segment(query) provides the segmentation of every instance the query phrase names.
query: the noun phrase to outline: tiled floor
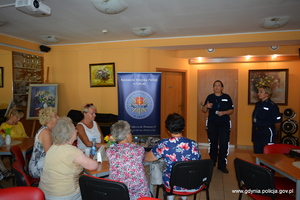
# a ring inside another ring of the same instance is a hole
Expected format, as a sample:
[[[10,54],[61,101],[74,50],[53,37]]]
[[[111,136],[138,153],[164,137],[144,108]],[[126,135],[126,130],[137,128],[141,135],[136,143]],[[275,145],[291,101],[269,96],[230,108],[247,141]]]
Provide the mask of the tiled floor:
[[[210,200],[238,200],[238,194],[232,193],[232,190],[238,189],[238,185],[236,179],[233,161],[236,157],[238,157],[248,161],[255,162],[255,157],[253,156],[253,152],[252,147],[244,148],[231,148],[228,158],[228,163],[227,168],[230,172],[228,174],[224,174],[215,167],[213,172],[213,176],[209,191],[210,195]],[[209,158],[208,150],[208,146],[200,146],[201,155],[203,159]],[[197,194],[197,200],[206,200],[206,195],[204,191]],[[159,193],[159,199],[163,199],[162,188]],[[244,200],[252,199],[245,195],[241,198]],[[187,200],[192,200],[194,196],[188,196]],[[176,200],[180,199],[179,197],[175,197]]]
[[[230,153],[228,157],[228,163],[227,167],[230,173],[225,174],[215,168],[214,168],[212,181],[210,185],[210,200],[238,200],[238,194],[231,193],[233,189],[238,189],[237,184],[234,168],[233,160],[237,157],[253,162],[256,162],[254,157],[252,148],[231,148]],[[200,146],[200,150],[203,158],[209,158],[208,151],[208,146]],[[12,187],[13,185],[12,180],[9,181],[1,180],[0,183],[2,187]],[[200,192],[197,196],[197,200],[205,200],[206,198],[205,192]],[[9,165],[10,165],[8,157],[5,157],[4,162],[7,167],[10,168]],[[159,194],[159,199],[163,199],[163,194],[161,189]],[[249,200],[248,196],[244,195],[242,200]],[[189,196],[187,200],[192,200],[194,196]],[[179,197],[175,197],[176,200],[180,199]],[[155,190],[157,188],[154,188],[154,192]]]

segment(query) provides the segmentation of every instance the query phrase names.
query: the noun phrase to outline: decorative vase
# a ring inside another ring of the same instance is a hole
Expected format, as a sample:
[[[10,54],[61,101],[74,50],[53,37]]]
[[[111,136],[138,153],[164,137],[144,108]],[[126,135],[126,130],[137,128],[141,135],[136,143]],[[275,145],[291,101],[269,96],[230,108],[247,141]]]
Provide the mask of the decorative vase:
[[[47,108],[48,107],[47,103],[44,103],[43,106],[43,108]]]
[[[5,143],[6,145],[10,145],[11,143],[11,135],[7,134],[9,135],[6,135],[5,139]]]

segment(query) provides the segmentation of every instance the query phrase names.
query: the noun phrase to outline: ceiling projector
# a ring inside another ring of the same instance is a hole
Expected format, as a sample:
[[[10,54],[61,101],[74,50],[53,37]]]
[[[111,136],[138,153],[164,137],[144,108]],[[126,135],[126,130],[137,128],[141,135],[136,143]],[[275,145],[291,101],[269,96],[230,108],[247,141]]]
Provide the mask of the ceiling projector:
[[[51,8],[41,2],[40,2],[36,0],[16,0],[15,6],[17,10],[18,10],[27,14],[37,17],[50,16],[51,14]]]

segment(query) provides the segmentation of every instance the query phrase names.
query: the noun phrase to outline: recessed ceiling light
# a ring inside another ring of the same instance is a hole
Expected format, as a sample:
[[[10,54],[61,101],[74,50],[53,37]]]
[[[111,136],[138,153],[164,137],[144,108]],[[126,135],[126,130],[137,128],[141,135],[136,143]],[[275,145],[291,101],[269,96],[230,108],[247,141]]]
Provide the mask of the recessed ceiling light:
[[[279,47],[280,46],[271,46],[269,47],[272,51],[276,51]]]
[[[56,36],[52,35],[46,35],[39,37],[46,42],[49,43],[55,43],[59,41]]]
[[[213,48],[209,48],[205,50],[209,53],[212,53],[216,50]]]
[[[142,37],[146,37],[152,35],[154,32],[152,28],[150,27],[135,27],[137,28],[133,28],[132,31],[135,35]]]
[[[289,17],[287,16],[280,16],[278,17],[271,17],[265,18],[263,23],[262,26],[263,27],[268,29],[272,29],[279,28],[287,24],[289,20]]]
[[[92,3],[96,9],[103,13],[108,14],[117,14],[123,11],[128,8],[127,4],[122,0],[91,0]]]

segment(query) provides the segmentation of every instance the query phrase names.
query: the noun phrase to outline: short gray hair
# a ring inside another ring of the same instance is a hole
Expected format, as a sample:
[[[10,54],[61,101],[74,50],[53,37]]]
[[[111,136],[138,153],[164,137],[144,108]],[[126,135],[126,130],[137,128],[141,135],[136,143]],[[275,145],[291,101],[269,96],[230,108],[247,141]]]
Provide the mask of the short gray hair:
[[[58,119],[56,124],[52,130],[52,135],[53,143],[56,144],[61,145],[59,144],[64,144],[71,139],[72,135],[72,134],[75,130],[75,127],[72,121],[69,117],[62,117]]]
[[[119,121],[113,124],[110,129],[112,135],[116,141],[117,142],[123,141],[126,137],[127,134],[131,132],[130,125],[127,121],[119,120]]]

